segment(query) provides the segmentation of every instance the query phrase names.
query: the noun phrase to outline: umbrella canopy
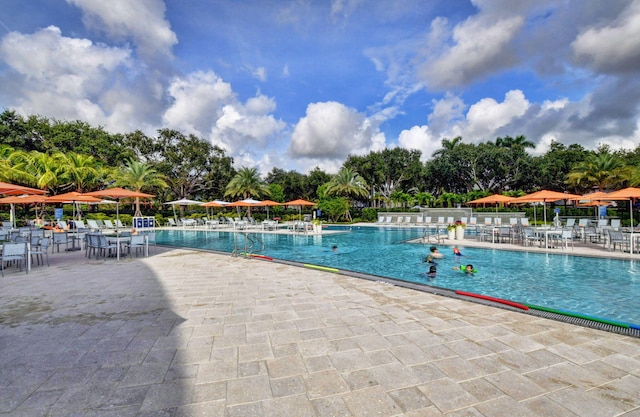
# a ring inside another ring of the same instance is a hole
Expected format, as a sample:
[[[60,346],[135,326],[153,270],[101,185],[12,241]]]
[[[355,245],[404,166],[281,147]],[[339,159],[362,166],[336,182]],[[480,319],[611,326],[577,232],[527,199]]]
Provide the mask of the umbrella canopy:
[[[267,218],[271,218],[269,216],[269,207],[276,206],[281,206],[283,203],[276,202],[271,200],[263,200],[257,205],[261,206],[266,207],[267,213]]]
[[[282,205],[289,206],[289,205],[304,206],[314,206],[318,204],[316,203],[301,199],[297,199],[297,200],[290,201],[288,202],[282,203]]]
[[[45,194],[46,191],[38,189],[17,185],[0,181],[0,195],[12,195],[35,194]]]
[[[163,204],[170,205],[200,205],[204,204],[202,202],[183,198],[183,199],[167,202]]]
[[[73,204],[72,219],[75,219],[75,215],[77,211],[80,220],[81,214],[80,209],[76,210],[76,203],[96,203],[101,201],[101,199],[96,197],[87,195],[79,192],[74,191],[66,193],[47,197],[46,203],[69,203]]]
[[[226,206],[235,207],[246,207],[259,206],[261,202],[257,200],[250,198],[247,199],[241,200],[230,203]]]
[[[634,233],[633,214],[633,200],[640,198],[640,188],[633,187],[629,187],[624,189],[618,190],[607,194],[607,200],[629,200],[630,212],[630,228],[631,232],[630,243],[630,252],[633,253],[634,240],[633,231]]]
[[[226,202],[225,202],[217,200],[212,200],[214,201],[207,202],[202,204],[203,207],[215,207],[217,208],[224,207],[230,203]]]
[[[582,197],[578,195],[548,190],[541,190],[536,192],[520,197],[514,199],[510,201],[510,204],[526,203],[537,202],[542,202],[543,204],[544,223],[546,224],[546,202],[550,202],[560,200],[566,200],[573,199],[577,197]]]
[[[123,188],[117,187],[112,188],[91,192],[85,194],[87,195],[99,197],[107,197],[112,198],[116,200],[116,212],[117,220],[119,220],[119,202],[121,198],[147,198],[154,197],[154,195],[144,193],[136,191],[128,190]],[[119,230],[116,225],[116,233],[119,234]]]
[[[66,202],[75,203],[80,202],[93,203],[97,203],[101,201],[101,199],[93,196],[77,192],[76,191],[47,197],[46,202],[57,203],[68,203]]]
[[[301,216],[302,206],[315,206],[318,204],[313,202],[301,199],[296,199],[298,200],[295,200],[283,203],[283,205],[288,206],[298,206],[299,215]]]
[[[507,203],[515,199],[514,197],[511,197],[500,194],[496,194],[488,196],[482,198],[470,201],[466,204],[492,204]]]
[[[12,195],[4,198],[0,198],[0,204],[23,204],[42,203],[46,203],[48,198],[43,195]]]

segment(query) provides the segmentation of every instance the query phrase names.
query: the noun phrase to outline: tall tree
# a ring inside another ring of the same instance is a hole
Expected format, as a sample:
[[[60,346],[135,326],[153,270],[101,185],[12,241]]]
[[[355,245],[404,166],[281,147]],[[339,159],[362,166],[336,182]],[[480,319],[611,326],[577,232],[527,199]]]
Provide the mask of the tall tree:
[[[257,168],[242,167],[231,180],[228,185],[225,192],[225,196],[244,198],[260,198],[264,196],[269,196],[269,190],[268,186],[261,178],[258,172]]]
[[[328,184],[326,191],[327,195],[332,196],[340,196],[345,197],[351,200],[355,198],[368,196],[368,187],[366,183],[359,173],[349,168],[344,167],[338,173]],[[347,211],[345,214],[346,218],[351,219],[350,213]]]
[[[587,190],[595,188],[599,191],[604,191],[607,189],[612,188],[622,183],[629,178],[630,172],[629,167],[624,164],[621,158],[608,152],[599,152],[601,153],[591,155],[582,162],[576,165],[567,176],[567,184],[583,190]]]
[[[151,190],[157,187],[164,188],[168,186],[165,181],[165,177],[154,169],[148,164],[131,159],[125,167],[118,171],[114,179],[119,186],[127,186],[138,192]],[[136,197],[135,204],[136,209],[134,216],[141,216],[140,203],[140,199]]]

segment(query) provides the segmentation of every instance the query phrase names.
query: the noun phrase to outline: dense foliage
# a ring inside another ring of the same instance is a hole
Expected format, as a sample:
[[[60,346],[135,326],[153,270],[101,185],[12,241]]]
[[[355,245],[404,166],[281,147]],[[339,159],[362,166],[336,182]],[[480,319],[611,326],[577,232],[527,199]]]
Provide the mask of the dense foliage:
[[[168,129],[160,129],[154,138],[139,131],[123,134],[113,134],[79,121],[57,121],[38,116],[24,117],[6,109],[0,116],[0,179],[45,189],[53,194],[74,190],[87,191],[119,185],[155,194],[160,201],[184,198],[206,201],[228,197],[270,198],[280,202],[301,198],[318,201],[336,218],[349,218],[349,209],[359,211],[364,207],[407,208],[414,206],[452,206],[493,193],[517,195],[540,189],[583,193],[597,189],[607,190],[640,184],[640,149],[614,151],[604,145],[594,151],[584,149],[581,145],[552,142],[548,151],[539,157],[529,154],[533,144],[524,137],[502,137],[476,144],[466,143],[460,137],[442,140],[442,147],[424,162],[420,151],[396,148],[373,151],[366,155],[348,155],[339,174],[331,175],[316,167],[306,174],[274,168],[263,179],[255,168],[233,169],[233,157],[205,139]]]

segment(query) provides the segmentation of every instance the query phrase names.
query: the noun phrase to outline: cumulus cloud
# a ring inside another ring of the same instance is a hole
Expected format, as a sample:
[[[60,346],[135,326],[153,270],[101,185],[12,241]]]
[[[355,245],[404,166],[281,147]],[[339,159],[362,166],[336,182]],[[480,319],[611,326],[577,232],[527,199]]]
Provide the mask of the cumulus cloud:
[[[19,112],[25,114],[42,114],[61,119],[81,119],[96,125],[107,125],[119,131],[131,127],[127,124],[119,124],[124,120],[114,104],[114,97],[124,98],[129,96],[127,89],[120,84],[120,71],[130,66],[130,50],[97,44],[87,39],[70,38],[62,36],[60,28],[50,26],[33,34],[23,34],[12,32],[3,38],[0,44],[0,56],[3,62],[13,70],[2,75],[2,84],[20,91],[19,98],[10,104]]]
[[[402,131],[399,136],[398,141],[399,144],[402,148],[418,150],[422,152],[421,156],[421,160],[425,161],[431,158],[433,153],[440,148],[441,140],[433,135],[428,126],[413,126],[411,129]]]
[[[423,69],[419,71],[422,80],[430,89],[445,89],[465,85],[489,74],[498,69],[515,63],[508,44],[522,26],[524,21],[521,16],[515,16],[498,20],[490,24],[485,19],[477,18],[471,18],[454,28],[452,36],[454,45],[442,54],[427,62]]]
[[[622,11],[619,17],[609,24],[589,28],[580,33],[571,45],[578,62],[591,66],[597,71],[606,72],[637,72],[640,65],[640,1],[633,1],[626,10]]]
[[[372,132],[365,122],[365,117],[356,111],[336,102],[309,103],[306,112],[306,116],[301,119],[295,127],[292,136],[289,151],[293,156],[315,158],[321,157],[332,158],[344,158],[351,152],[368,149],[372,142]]]
[[[172,31],[169,23],[165,18],[166,7],[163,0],[113,0],[105,1],[83,0],[67,0],[67,2],[80,8],[83,13],[83,22],[88,28],[104,33],[112,39],[123,41],[131,41],[136,45],[139,57],[151,58],[157,55],[166,56],[171,56],[171,49],[178,42],[176,34]]]
[[[235,96],[229,83],[224,82],[221,78],[211,71],[205,72],[199,71],[183,77],[175,77],[167,88],[167,92],[173,102],[163,115],[163,122],[168,128],[181,129],[188,133],[205,136],[209,133],[213,122],[223,115],[222,109],[226,104],[235,100]]]

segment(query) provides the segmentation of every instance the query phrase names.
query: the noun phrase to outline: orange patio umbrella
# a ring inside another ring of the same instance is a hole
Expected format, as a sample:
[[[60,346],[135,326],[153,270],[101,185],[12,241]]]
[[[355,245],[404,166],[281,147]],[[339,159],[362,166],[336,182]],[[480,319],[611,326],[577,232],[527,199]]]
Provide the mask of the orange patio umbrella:
[[[315,206],[318,204],[313,202],[302,199],[299,199],[295,200],[283,203],[282,204],[286,206],[298,206],[299,210],[299,215],[301,215],[302,206]]]
[[[634,238],[633,234],[634,230],[633,217],[633,201],[638,198],[640,198],[640,188],[633,187],[629,187],[624,189],[618,190],[607,194],[607,200],[628,200],[630,208],[630,228],[631,232],[630,241],[630,252],[633,253]]]
[[[495,194],[488,196],[467,202],[467,204],[496,204],[496,213],[498,210],[498,205],[501,204],[508,203],[515,199],[514,197],[511,197],[500,194]]]
[[[283,203],[276,202],[271,200],[263,200],[257,205],[261,206],[266,207],[267,211],[267,218],[269,218],[269,207],[276,206],[281,206]]]
[[[86,193],[86,195],[98,197],[105,197],[112,198],[116,200],[116,216],[119,221],[119,203],[120,199],[125,198],[149,198],[154,197],[154,195],[126,189],[118,187],[101,190]],[[116,233],[120,233],[118,227],[116,227]]]
[[[546,202],[558,201],[559,200],[568,200],[573,199],[577,197],[582,197],[578,195],[560,192],[549,190],[541,190],[536,192],[525,195],[514,199],[510,201],[510,204],[526,203],[535,202],[542,202],[543,204],[544,223],[546,224]]]
[[[35,194],[40,194],[44,195],[47,191],[13,184],[0,181],[0,195],[12,195]]]

